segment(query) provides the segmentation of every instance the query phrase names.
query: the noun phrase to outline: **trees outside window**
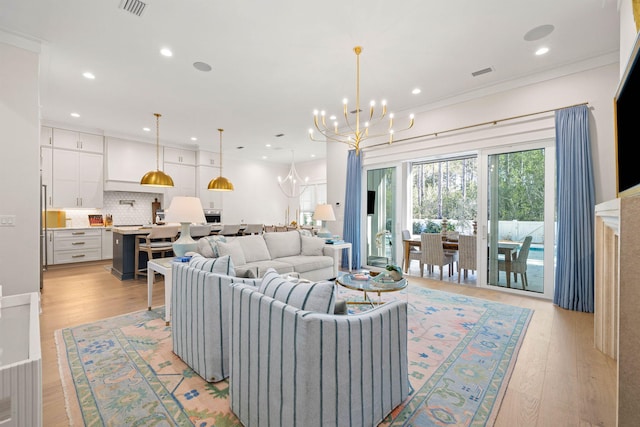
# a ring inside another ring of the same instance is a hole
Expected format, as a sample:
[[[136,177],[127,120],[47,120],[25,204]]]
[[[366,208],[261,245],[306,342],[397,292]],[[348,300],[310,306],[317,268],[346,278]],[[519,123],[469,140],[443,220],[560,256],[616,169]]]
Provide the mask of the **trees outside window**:
[[[472,223],[477,217],[477,158],[473,156],[420,163],[413,163],[412,168],[412,193],[413,233],[418,234],[422,232],[441,232],[440,221],[444,218],[449,220],[447,228],[465,232],[472,232]]]

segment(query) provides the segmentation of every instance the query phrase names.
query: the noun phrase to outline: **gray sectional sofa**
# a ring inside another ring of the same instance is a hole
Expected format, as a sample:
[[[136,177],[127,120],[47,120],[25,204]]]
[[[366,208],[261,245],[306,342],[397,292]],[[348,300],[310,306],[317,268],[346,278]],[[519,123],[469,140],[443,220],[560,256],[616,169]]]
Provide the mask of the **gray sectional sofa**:
[[[201,238],[198,242],[198,252],[205,257],[211,258],[219,256],[229,255],[233,263],[236,277],[259,278],[270,268],[274,268],[279,274],[296,273],[302,278],[312,281],[327,280],[335,277],[336,264],[335,252],[325,244],[325,240],[317,237],[307,236],[296,230],[284,232],[274,232],[236,237],[212,236]]]

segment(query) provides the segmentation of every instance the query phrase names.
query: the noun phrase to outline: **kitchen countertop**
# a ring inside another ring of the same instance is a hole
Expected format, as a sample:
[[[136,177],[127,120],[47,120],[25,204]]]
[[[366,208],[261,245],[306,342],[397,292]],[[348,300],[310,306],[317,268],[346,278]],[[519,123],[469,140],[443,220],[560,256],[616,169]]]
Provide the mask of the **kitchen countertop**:
[[[117,226],[119,227],[114,226],[112,230],[115,233],[119,233],[124,235],[139,234],[148,234],[151,230],[152,226]]]
[[[85,226],[83,227],[47,227],[47,230],[77,230],[96,229],[105,229],[109,230],[115,228],[111,226]]]

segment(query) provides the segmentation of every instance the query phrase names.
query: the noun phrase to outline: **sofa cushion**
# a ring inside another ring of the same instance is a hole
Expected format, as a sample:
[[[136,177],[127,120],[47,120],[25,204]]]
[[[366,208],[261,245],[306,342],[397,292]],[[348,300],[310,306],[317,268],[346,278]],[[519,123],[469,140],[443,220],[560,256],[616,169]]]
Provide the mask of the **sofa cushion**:
[[[234,265],[240,266],[246,264],[246,261],[242,247],[238,239],[226,242],[218,241],[217,245],[220,256],[229,255],[233,261]]]
[[[203,256],[207,258],[213,258],[219,256],[219,252],[217,246],[217,242],[227,242],[225,236],[212,235],[214,236],[209,236],[198,239],[197,244],[197,252]]]
[[[265,274],[260,284],[259,291],[266,295],[290,305],[303,310],[330,314],[334,313],[335,299],[335,285],[331,282],[327,281],[311,283],[292,283],[283,278],[273,269],[269,269]]]
[[[266,233],[263,236],[272,259],[296,255],[301,254],[301,246],[300,235],[298,231],[293,231]]]
[[[238,237],[236,240],[240,243],[245,257],[246,263],[251,263],[257,261],[271,260],[270,254],[265,241],[262,235],[247,235],[249,236]]]
[[[294,270],[299,273],[304,273],[309,271],[320,270],[324,268],[333,267],[334,259],[328,256],[305,256],[300,255],[288,257],[280,258],[276,261],[292,265]]]
[[[301,255],[310,256],[323,256],[323,250],[326,244],[326,240],[321,238],[315,237],[310,237],[301,235]]]
[[[233,262],[228,255],[215,258],[208,258],[204,257],[199,254],[194,254],[189,262],[189,266],[202,270],[229,276],[235,276],[235,271]]]

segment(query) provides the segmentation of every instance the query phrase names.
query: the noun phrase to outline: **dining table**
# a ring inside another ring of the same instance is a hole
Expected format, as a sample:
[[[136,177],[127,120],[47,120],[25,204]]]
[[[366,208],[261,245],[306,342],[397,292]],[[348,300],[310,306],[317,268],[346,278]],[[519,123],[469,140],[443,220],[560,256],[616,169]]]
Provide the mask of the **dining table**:
[[[403,271],[408,273],[409,263],[410,261],[409,257],[409,253],[412,247],[421,247],[421,239],[419,238],[403,239],[404,253],[404,260]],[[458,240],[443,240],[443,247],[445,250],[449,250],[458,251]]]
[[[505,267],[507,287],[510,288],[511,269],[511,265],[517,256],[517,251],[520,246],[520,243],[510,242],[498,242],[498,254],[504,255]],[[403,239],[404,255],[403,271],[408,272],[409,265],[410,261],[409,254],[411,247],[421,247],[421,240],[418,236],[417,238]],[[458,250],[458,240],[447,240],[443,239],[443,248],[446,250]]]

